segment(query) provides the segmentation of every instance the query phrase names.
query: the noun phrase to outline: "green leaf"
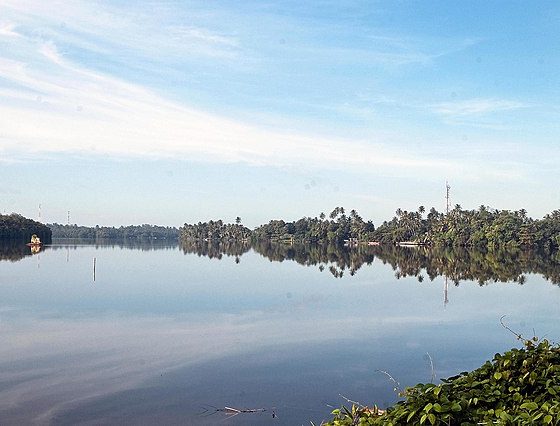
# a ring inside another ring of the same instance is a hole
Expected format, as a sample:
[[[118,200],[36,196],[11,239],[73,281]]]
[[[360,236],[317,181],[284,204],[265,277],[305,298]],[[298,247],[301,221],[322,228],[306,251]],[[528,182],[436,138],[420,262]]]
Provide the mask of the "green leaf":
[[[406,422],[407,420],[407,424],[411,419],[416,413],[416,411],[412,411],[408,416]]]
[[[537,404],[534,402],[528,402],[521,404],[520,408],[522,409],[526,409],[532,411],[532,410],[536,410],[538,408],[538,404]]]
[[[552,417],[551,415],[547,415],[543,418],[543,422],[546,424],[550,424],[551,423],[553,418]]]
[[[436,416],[432,413],[431,412],[428,416],[428,419],[432,425],[434,425],[436,421]]]
[[[498,372],[496,372],[495,374],[494,372],[494,377],[496,380],[500,380],[502,377],[502,373]]]
[[[462,410],[462,408],[460,404],[456,402],[451,406],[451,410],[455,412],[458,412]]]
[[[500,414],[500,418],[503,420],[507,421],[511,419],[511,417],[507,412],[503,411]]]
[[[537,413],[534,417],[533,415],[533,419],[534,421],[539,419],[540,418],[545,414],[541,412],[539,413]]]

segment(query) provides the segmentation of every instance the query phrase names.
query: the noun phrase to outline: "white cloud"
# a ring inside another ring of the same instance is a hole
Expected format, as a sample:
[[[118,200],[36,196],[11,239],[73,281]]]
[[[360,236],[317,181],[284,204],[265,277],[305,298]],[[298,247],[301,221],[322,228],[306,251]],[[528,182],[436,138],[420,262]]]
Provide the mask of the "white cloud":
[[[123,156],[175,157],[216,162],[245,162],[258,165],[289,166],[296,165],[308,167],[331,168],[357,167],[365,169],[376,168],[447,168],[451,166],[439,160],[392,152],[380,144],[324,138],[269,130],[198,110],[167,100],[155,93],[140,86],[98,73],[72,63],[59,53],[54,43],[36,41],[29,63],[8,59],[0,59],[0,76],[18,87],[0,90],[0,126],[2,133],[0,148],[3,152],[66,153],[92,152]]]
[[[114,44],[106,52],[118,52],[124,49],[142,49],[147,55],[152,53],[181,55],[187,52],[204,52],[211,56],[235,54],[240,48],[240,42],[234,37],[200,27],[187,25],[157,27],[158,22],[145,22],[145,13],[129,17],[124,14],[110,13],[98,4],[85,2],[45,4],[39,1],[24,0],[20,1],[0,0],[10,13],[9,19],[18,18],[21,22],[3,27],[18,38],[18,53],[0,52],[0,78],[10,83],[0,87],[0,154],[5,158],[53,153],[98,154],[115,156],[160,158],[167,157],[218,163],[237,162],[266,166],[283,166],[332,170],[349,169],[363,173],[408,176],[466,176],[465,170],[478,177],[483,177],[488,169],[482,164],[472,164],[424,153],[415,134],[415,149],[407,148],[402,139],[397,145],[392,137],[378,135],[388,132],[381,128],[370,141],[276,130],[199,110],[185,104],[168,100],[154,91],[78,64],[68,59],[57,40],[62,36],[56,28],[65,25],[64,37],[70,36],[72,46],[102,53],[109,42]],[[475,100],[454,110],[456,114],[474,114],[498,109],[515,108],[516,104],[491,100]],[[408,52],[371,54],[370,60],[400,63],[429,60],[428,56]],[[435,107],[442,114],[453,114],[452,105],[440,104]]]

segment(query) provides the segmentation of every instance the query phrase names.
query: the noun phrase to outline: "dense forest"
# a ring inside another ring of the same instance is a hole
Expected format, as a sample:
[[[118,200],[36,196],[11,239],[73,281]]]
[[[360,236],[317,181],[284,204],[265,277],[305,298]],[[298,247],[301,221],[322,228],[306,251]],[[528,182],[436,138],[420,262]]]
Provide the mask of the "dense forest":
[[[257,227],[253,232],[253,238],[257,240],[287,241],[291,241],[315,243],[328,243],[341,244],[347,241],[371,241],[375,227],[371,221],[365,222],[360,216],[356,210],[351,210],[347,216],[344,207],[337,207],[330,214],[328,218],[323,212],[317,218],[305,217],[293,222],[285,222],[282,220],[272,220],[267,224]]]
[[[169,227],[150,225],[145,224],[136,226],[134,225],[117,227],[90,227],[74,225],[63,225],[55,223],[47,225],[52,231],[52,238],[59,238],[86,239],[139,239],[150,240],[159,239],[177,241],[179,234],[179,230],[174,227]]]
[[[15,213],[8,215],[0,215],[0,240],[16,240],[28,242],[31,240],[31,236],[35,234],[40,238],[42,242],[49,244],[51,242],[52,234],[51,229],[45,225],[41,223],[24,217]]]
[[[180,228],[181,241],[196,240],[233,240],[274,241],[342,244],[346,241],[369,241],[373,236],[374,226],[371,221],[365,222],[354,209],[347,216],[343,207],[336,207],[327,218],[323,212],[317,218],[305,217],[296,221],[288,222],[281,220],[271,220],[268,224],[262,225],[253,230],[241,225],[241,221],[238,217],[235,224],[226,224],[221,220],[207,222],[195,224],[186,224]]]
[[[416,211],[397,210],[396,215],[376,228],[371,220],[364,220],[355,209],[348,212],[342,207],[336,207],[328,216],[323,213],[315,217],[304,217],[295,221],[273,220],[252,230],[241,224],[239,217],[232,223],[216,220],[194,224],[185,224],[180,228],[147,225],[119,227],[93,227],[53,224],[46,226],[16,214],[0,216],[0,239],[29,239],[34,232],[45,242],[49,242],[51,237],[58,238],[102,239],[150,239],[192,241],[263,241],[336,245],[361,243],[386,244],[392,245],[402,243],[442,247],[467,247],[492,250],[517,248],[553,251],[560,247],[560,210],[556,210],[541,219],[529,218],[525,210],[512,211],[492,209],[483,205],[475,210],[465,210],[457,205],[447,213],[438,212],[433,206],[428,212],[422,205]]]
[[[398,209],[394,218],[390,222],[385,222],[376,229],[374,233],[375,240],[384,243],[395,243],[405,241],[428,245],[473,247],[482,248],[512,248],[521,247],[528,248],[557,249],[560,244],[560,210],[555,210],[539,221],[528,217],[525,210],[512,211],[491,209],[483,205],[476,210],[463,210],[459,204],[446,214],[439,212],[433,208],[426,214],[423,205],[416,211],[409,212]]]
[[[344,208],[338,207],[333,210],[328,217],[323,213],[316,217],[304,217],[295,221],[273,220],[256,228],[252,231],[238,224],[225,224],[220,220],[201,223],[194,225],[185,224],[180,230],[181,240],[229,240],[250,239],[254,241],[272,241],[309,243],[348,244],[363,242],[386,244],[408,243],[417,245],[484,248],[494,249],[503,248],[538,248],[548,250],[556,250],[560,245],[560,210],[556,210],[539,220],[528,217],[525,210],[512,211],[492,209],[482,205],[476,210],[463,210],[459,204],[451,210],[445,214],[431,208],[428,213],[422,205],[415,211],[397,210],[395,217],[376,228],[371,220],[366,221],[353,209],[347,215]]]
[[[197,240],[204,241],[245,241],[251,238],[252,234],[251,230],[241,224],[241,219],[238,217],[235,224],[226,224],[221,220],[205,222],[192,225],[184,223],[184,226],[179,229],[180,235],[180,239],[183,241]]]

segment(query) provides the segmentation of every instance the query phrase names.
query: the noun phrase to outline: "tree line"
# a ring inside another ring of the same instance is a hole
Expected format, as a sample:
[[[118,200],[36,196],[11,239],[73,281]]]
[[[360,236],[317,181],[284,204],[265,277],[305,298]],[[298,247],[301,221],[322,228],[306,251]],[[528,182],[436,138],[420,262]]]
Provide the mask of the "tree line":
[[[52,238],[52,232],[49,227],[41,223],[15,213],[7,215],[0,214],[0,240],[15,240],[29,242],[33,234],[37,235],[41,240],[43,242],[49,244]]]
[[[351,210],[348,215],[343,207],[336,207],[328,217],[323,213],[316,217],[305,217],[295,221],[287,222],[283,220],[273,220],[252,230],[240,224],[241,220],[238,216],[235,224],[227,224],[220,220],[194,224],[185,224],[180,229],[180,237],[182,241],[195,240],[249,240],[258,241],[262,240],[292,242],[323,243],[341,244],[347,241],[369,241],[373,236],[374,226],[372,221],[364,221],[355,210]]]
[[[556,210],[539,220],[528,217],[527,212],[523,209],[517,211],[492,209],[483,205],[475,210],[464,210],[458,204],[446,214],[438,212],[434,207],[426,214],[425,209],[422,205],[415,211],[405,211],[398,209],[392,220],[385,222],[377,228],[374,234],[374,238],[381,243],[395,243],[405,241],[424,245],[487,248],[493,249],[500,248],[539,248],[547,250],[556,250],[560,245],[560,210]]]
[[[242,226],[238,222],[234,224],[226,224],[222,220],[206,222],[193,225],[185,224],[180,230],[181,240],[199,239],[208,240],[222,239],[227,240],[245,239],[289,242],[338,244],[360,242],[373,242],[383,244],[396,244],[406,242],[411,244],[433,246],[486,248],[492,249],[503,248],[538,248],[548,250],[557,250],[560,245],[560,210],[556,210],[539,220],[528,217],[527,212],[523,209],[514,211],[492,209],[483,205],[475,210],[466,210],[457,205],[447,213],[438,212],[433,206],[428,212],[422,205],[415,211],[407,211],[399,208],[392,219],[384,222],[376,228],[371,220],[364,220],[355,209],[347,213],[343,207],[336,207],[327,217],[323,212],[317,217],[304,217],[296,221],[273,220],[252,230]]]
[[[348,215],[343,207],[336,207],[328,217],[323,213],[316,217],[304,217],[296,221],[288,222],[281,220],[272,220],[267,224],[257,227],[253,232],[253,238],[257,240],[265,239],[275,241],[292,241],[312,243],[329,243],[340,244],[351,241],[370,241],[374,236],[375,227],[372,221],[364,221],[356,210],[351,210]]]
[[[225,223],[221,220],[205,222],[200,222],[196,224],[184,224],[184,226],[179,229],[180,239],[183,241],[197,240],[204,241],[242,241],[250,239],[252,235],[252,231],[248,228],[241,224],[241,220],[238,216],[235,223]]]
[[[364,220],[355,209],[348,212],[342,207],[337,207],[327,216],[324,212],[315,217],[304,217],[295,221],[273,220],[252,230],[241,224],[241,218],[237,217],[234,223],[226,223],[222,220],[212,220],[195,224],[185,224],[180,228],[149,225],[110,227],[88,227],[73,225],[61,225],[56,223],[46,226],[16,214],[0,216],[0,239],[29,239],[34,232],[45,242],[49,242],[51,237],[58,238],[115,239],[147,239],[219,241],[265,241],[340,245],[346,243],[373,242],[381,244],[394,244],[406,242],[418,245],[453,247],[466,247],[488,249],[512,248],[556,250],[560,247],[560,210],[555,210],[541,219],[530,218],[524,209],[512,211],[492,209],[483,205],[477,209],[466,210],[457,205],[447,213],[438,212],[433,206],[428,212],[422,205],[416,211],[397,210],[395,216],[376,228],[371,220]]]
[[[47,225],[52,231],[53,238],[90,239],[132,239],[153,240],[157,239],[177,241],[179,234],[179,230],[174,227],[170,227],[151,225],[146,224],[115,227],[100,226],[90,227],[74,225],[63,225],[56,223]]]

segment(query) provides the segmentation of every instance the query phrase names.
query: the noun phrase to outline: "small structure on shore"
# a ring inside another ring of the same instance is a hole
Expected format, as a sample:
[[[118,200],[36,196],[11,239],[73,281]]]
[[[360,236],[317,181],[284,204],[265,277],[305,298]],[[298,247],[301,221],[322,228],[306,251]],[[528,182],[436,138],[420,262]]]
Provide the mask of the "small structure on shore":
[[[31,239],[30,243],[27,244],[29,245],[40,245],[42,244],[39,237],[35,234],[34,233],[31,237]]]

